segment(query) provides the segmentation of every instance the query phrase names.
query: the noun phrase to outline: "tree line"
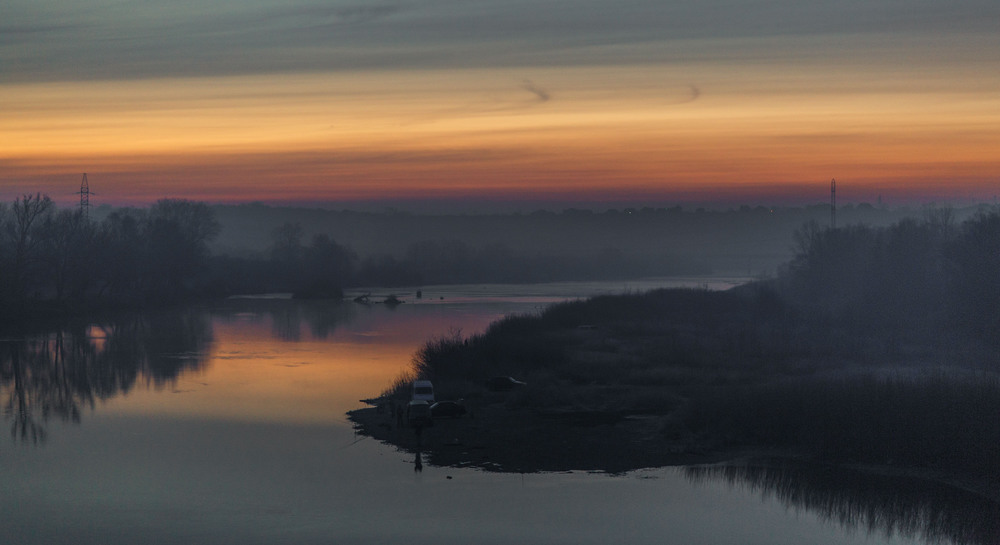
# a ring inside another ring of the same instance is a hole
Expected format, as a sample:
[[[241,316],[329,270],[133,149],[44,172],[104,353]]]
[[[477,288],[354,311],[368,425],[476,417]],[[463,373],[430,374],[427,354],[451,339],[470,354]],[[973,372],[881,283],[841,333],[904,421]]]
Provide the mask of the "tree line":
[[[526,253],[498,241],[477,246],[457,238],[414,241],[399,252],[361,255],[324,232],[307,238],[303,225],[292,220],[270,230],[265,251],[241,256],[212,254],[210,246],[223,230],[214,207],[194,201],[162,199],[148,208],[116,208],[97,221],[76,208],[59,210],[47,195],[25,194],[11,203],[0,203],[0,323],[17,323],[26,317],[162,304],[192,297],[217,297],[243,293],[288,292],[308,298],[339,298],[348,286],[412,286],[424,284],[580,280],[610,280],[658,275],[708,273],[705,263],[668,254],[640,255],[598,245],[586,254]],[[1000,301],[1000,290],[990,278],[1000,262],[1000,220],[996,211],[986,211],[960,224],[949,210],[928,210],[922,218],[907,218],[884,228],[858,224],[830,230],[811,221],[795,233],[795,256],[777,276],[784,298],[802,302],[808,311],[853,318],[858,324],[890,323],[899,328],[917,327],[930,317],[946,319],[983,332],[995,331],[1000,319],[992,311]]]
[[[635,276],[694,271],[678,268],[670,258],[638,260],[606,248],[585,256],[523,255],[500,243],[476,248],[458,240],[413,242],[402,255],[377,254],[359,258],[357,251],[336,241],[328,234],[316,234],[306,240],[305,230],[298,222],[287,222],[271,230],[266,252],[240,257],[211,253],[210,245],[223,229],[212,208],[205,203],[165,198],[146,208],[116,208],[98,221],[79,209],[58,209],[48,195],[26,194],[11,203],[0,203],[0,325],[12,326],[31,318],[164,304],[196,297],[218,297],[246,293],[289,292],[303,298],[341,298],[344,287],[364,285],[395,286],[448,283],[545,281],[550,280],[620,278],[623,273]]]
[[[217,291],[229,293],[290,292],[305,298],[340,297],[345,286],[380,286],[387,287],[469,283],[518,283],[572,280],[614,280],[660,275],[705,273],[702,263],[681,260],[665,254],[661,256],[635,256],[610,248],[597,249],[586,255],[553,255],[524,253],[501,243],[489,243],[478,246],[457,239],[423,240],[409,244],[400,254],[376,253],[362,257],[352,247],[338,243],[326,234],[315,234],[307,242],[304,227],[299,222],[286,222],[272,230],[268,250],[261,255],[247,257],[215,256],[210,260],[219,273]]]
[[[99,222],[91,220],[82,210],[59,210],[47,195],[25,194],[10,204],[0,204],[0,320],[8,324],[31,318],[70,311],[135,306],[164,302],[198,291],[206,286],[206,262],[209,257],[208,244],[221,230],[207,205],[183,200],[163,199],[146,209],[123,208],[115,211]]]
[[[956,328],[988,340],[993,338],[1000,327],[1000,316],[996,313],[1000,300],[1000,284],[997,280],[1000,269],[1000,209],[986,209],[963,223],[956,222],[948,209],[928,210],[922,218],[908,218],[886,227],[855,225],[832,229],[809,223],[796,232],[796,254],[775,281],[786,300],[801,312],[854,324],[859,328],[919,336]]]

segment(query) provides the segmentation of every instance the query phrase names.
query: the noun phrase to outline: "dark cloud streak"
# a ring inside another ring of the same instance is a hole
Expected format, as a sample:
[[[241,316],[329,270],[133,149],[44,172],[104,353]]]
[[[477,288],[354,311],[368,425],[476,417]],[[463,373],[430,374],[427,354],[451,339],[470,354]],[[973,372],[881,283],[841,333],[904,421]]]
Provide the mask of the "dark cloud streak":
[[[693,85],[688,85],[688,90],[692,93],[687,97],[673,103],[675,104],[686,104],[698,100],[701,96],[701,90],[697,86],[692,84]]]
[[[538,103],[544,103],[551,100],[551,95],[545,90],[537,86],[530,80],[524,80],[521,86],[521,88],[536,96]]]
[[[346,6],[306,5],[285,7],[262,12],[257,22],[281,22],[301,20],[305,27],[332,24],[358,24],[370,22],[385,18],[405,10],[404,6],[393,4],[369,5],[358,5]]]

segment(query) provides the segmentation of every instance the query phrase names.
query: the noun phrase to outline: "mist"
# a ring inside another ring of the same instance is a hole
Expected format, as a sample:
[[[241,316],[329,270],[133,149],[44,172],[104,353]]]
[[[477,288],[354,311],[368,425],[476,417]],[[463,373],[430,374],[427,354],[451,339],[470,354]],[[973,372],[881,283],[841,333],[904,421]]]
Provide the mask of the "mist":
[[[304,239],[323,234],[356,253],[359,266],[369,268],[371,283],[408,283],[406,278],[377,277],[377,263],[405,268],[416,274],[407,279],[413,283],[449,283],[495,281],[516,282],[557,280],[618,279],[668,275],[707,274],[754,277],[770,276],[794,256],[794,232],[809,221],[828,226],[831,212],[827,204],[794,207],[740,206],[719,210],[690,207],[634,207],[599,211],[578,208],[550,211],[472,214],[416,214],[389,209],[383,212],[338,211],[252,204],[235,206],[217,205],[212,208],[223,229],[212,245],[213,252],[238,257],[268,252],[274,230],[285,224],[300,225]],[[838,208],[840,225],[886,226],[907,217],[921,217],[928,208],[894,208],[861,204]],[[967,207],[951,211],[957,221],[972,216],[979,207]]]

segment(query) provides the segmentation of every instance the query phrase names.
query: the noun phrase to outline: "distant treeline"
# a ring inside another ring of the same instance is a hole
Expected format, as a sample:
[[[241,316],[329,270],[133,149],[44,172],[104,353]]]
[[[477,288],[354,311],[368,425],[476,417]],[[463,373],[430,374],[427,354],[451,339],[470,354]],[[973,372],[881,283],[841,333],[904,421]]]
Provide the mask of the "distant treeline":
[[[791,257],[793,222],[829,211],[821,206],[798,209],[742,208],[719,212],[673,208],[615,210],[599,213],[583,210],[478,216],[418,216],[393,212],[379,214],[272,208],[261,205],[226,207],[183,200],[162,200],[145,209],[100,207],[89,217],[77,209],[58,210],[47,196],[28,194],[0,208],[0,322],[11,323],[27,316],[162,304],[194,297],[215,297],[246,293],[291,292],[303,297],[340,297],[345,287],[499,282],[508,283],[572,280],[616,280],[650,276],[712,273],[777,269],[778,257]],[[857,312],[859,319],[871,319],[881,313],[880,302],[898,309],[939,300],[937,305],[920,307],[921,311],[946,312],[944,298],[988,314],[982,295],[958,290],[956,267],[965,262],[966,275],[974,268],[968,233],[982,218],[962,227],[948,211],[931,211],[921,219],[907,219],[888,227],[851,226],[827,232],[814,222],[798,231],[798,253],[783,276],[794,279],[801,296],[832,312]],[[843,222],[867,219],[882,221],[895,214],[866,204],[842,209]],[[219,244],[219,238],[251,244],[256,250]]]
[[[307,298],[339,298],[349,286],[411,286],[424,284],[619,279],[656,275],[705,273],[699,264],[681,261],[665,254],[636,256],[608,247],[595,247],[585,253],[531,253],[513,249],[502,243],[473,245],[454,237],[416,240],[397,253],[360,252],[325,233],[308,234],[299,221],[289,221],[272,228],[255,242],[263,251],[224,253],[211,247],[225,227],[216,217],[217,208],[204,203],[172,199],[160,200],[148,208],[104,208],[92,218],[77,208],[58,210],[48,196],[27,194],[8,204],[0,202],[0,325],[20,324],[27,318],[174,303],[194,297],[218,297],[249,293],[288,292]]]
[[[273,232],[285,224],[301,225],[303,243],[322,233],[357,252],[359,270],[382,272],[381,279],[365,273],[376,284],[411,283],[416,273],[428,284],[445,275],[465,278],[472,274],[511,281],[562,279],[579,277],[606,278],[612,270],[618,279],[653,274],[705,274],[751,276],[773,275],[779,266],[793,258],[793,232],[809,221],[830,224],[830,204],[790,207],[739,206],[728,209],[709,209],[678,206],[593,210],[571,208],[559,211],[539,210],[521,213],[445,214],[417,214],[394,210],[368,212],[246,204],[242,205],[211,205],[224,230],[211,246],[214,253],[240,257],[252,257],[269,252]],[[838,206],[837,221],[842,225],[888,226],[906,217],[921,217],[923,209],[861,204]],[[955,220],[963,220],[976,214],[980,206],[954,208]],[[96,216],[113,209],[98,208]],[[396,268],[407,274],[388,274]]]
[[[630,256],[609,248],[580,255],[534,255],[515,250],[503,244],[493,244],[477,247],[453,238],[420,241],[411,244],[398,255],[378,254],[361,257],[355,248],[337,243],[328,234],[315,234],[307,242],[304,228],[297,222],[289,222],[275,228],[268,238],[273,241],[266,252],[245,257],[219,256],[212,261],[222,269],[235,272],[224,277],[223,292],[248,293],[267,291],[286,291],[309,297],[338,297],[341,287],[358,286],[411,286],[460,283],[518,283],[569,280],[607,280],[659,275],[696,274],[707,272],[699,264],[682,262],[667,256]]]
[[[269,253],[251,258],[232,258],[210,253],[209,245],[223,229],[211,207],[204,203],[172,199],[161,200],[146,209],[119,207],[96,221],[78,209],[58,210],[48,196],[27,194],[9,204],[0,203],[0,325],[18,325],[29,319],[98,311],[163,305],[204,297],[222,297],[239,293],[286,291],[313,297],[341,297],[343,287],[356,279],[356,254],[323,235],[316,235],[308,246],[301,243],[301,228],[290,223],[272,233]]]

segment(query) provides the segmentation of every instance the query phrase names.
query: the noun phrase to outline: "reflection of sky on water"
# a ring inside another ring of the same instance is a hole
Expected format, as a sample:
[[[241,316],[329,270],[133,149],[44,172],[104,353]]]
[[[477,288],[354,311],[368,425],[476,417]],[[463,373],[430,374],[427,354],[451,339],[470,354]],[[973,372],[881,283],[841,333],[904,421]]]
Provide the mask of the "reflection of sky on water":
[[[76,376],[77,391],[99,392],[94,410],[84,410],[79,426],[50,417],[46,442],[37,445],[0,438],[0,466],[4,473],[0,497],[0,543],[434,543],[569,543],[850,544],[915,543],[922,541],[849,530],[808,510],[797,511],[776,500],[761,501],[756,491],[731,489],[723,479],[694,482],[676,469],[648,470],[615,477],[582,473],[513,475],[426,465],[415,474],[413,455],[356,435],[343,414],[383,388],[406,367],[415,349],[427,338],[457,329],[473,334],[504,313],[535,311],[532,289],[511,290],[511,298],[494,301],[494,287],[463,295],[455,288],[441,288],[445,303],[408,303],[396,307],[275,300],[224,302],[207,310],[107,324],[63,340],[86,365]],[[47,380],[59,375],[59,365],[37,361]],[[437,288],[425,288],[425,298]]]
[[[3,454],[10,472],[0,504],[11,523],[0,530],[0,539],[31,535],[21,543],[404,543],[427,544],[507,543],[803,544],[857,544],[914,543],[904,539],[869,538],[862,532],[847,533],[807,512],[794,513],[777,502],[763,502],[753,493],[729,490],[723,483],[693,484],[675,469],[643,471],[619,477],[581,473],[515,475],[427,466],[419,474],[412,470],[412,457],[367,439],[356,443],[351,430],[333,426],[175,418],[106,416],[54,435],[46,449],[33,456]],[[72,456],[52,452],[74,449]]]
[[[478,331],[504,312],[504,308],[488,305],[458,313],[436,306],[404,305],[393,309],[380,305],[365,306],[348,303],[332,307],[328,304],[286,300],[262,302],[241,301],[235,308],[213,308],[213,333],[215,338],[203,369],[197,373],[187,373],[177,378],[172,391],[185,397],[182,401],[151,391],[136,392],[127,399],[114,400],[115,410],[127,414],[169,414],[257,421],[344,423],[346,411],[359,407],[359,399],[375,396],[408,367],[414,351],[430,336],[447,334],[451,330]],[[256,313],[244,310],[255,304],[261,306]]]

